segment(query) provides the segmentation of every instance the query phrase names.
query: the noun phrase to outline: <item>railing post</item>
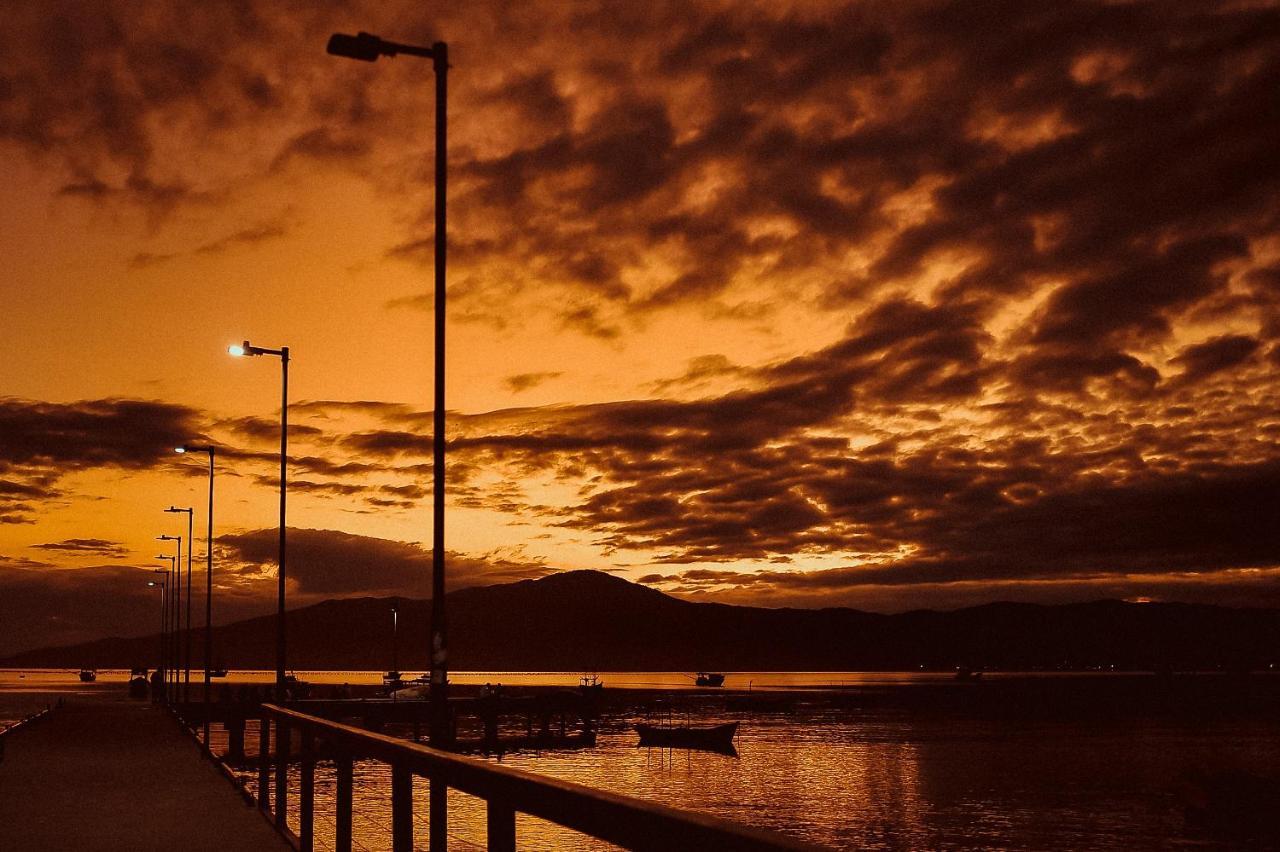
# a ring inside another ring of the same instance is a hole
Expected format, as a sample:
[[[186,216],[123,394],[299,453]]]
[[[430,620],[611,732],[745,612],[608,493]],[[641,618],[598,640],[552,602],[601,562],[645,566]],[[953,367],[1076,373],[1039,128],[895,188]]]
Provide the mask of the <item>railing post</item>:
[[[391,786],[392,804],[392,834],[393,852],[413,852],[413,814],[412,775],[407,766],[398,763],[392,765],[392,782]]]
[[[515,852],[516,847],[515,838],[515,810],[505,802],[497,799],[488,799],[487,804],[487,846],[488,852]]]
[[[338,755],[335,761],[336,775],[335,810],[335,852],[352,852],[352,808],[353,786],[353,768],[351,754],[344,751]]]
[[[258,784],[258,806],[263,810],[269,813],[270,809],[270,725],[269,719],[265,714],[259,719],[260,727],[259,744],[260,760]]]
[[[288,767],[291,746],[290,735],[290,729],[283,718],[277,718],[276,727],[276,760],[275,783],[275,824],[278,830],[287,829]]]
[[[229,714],[224,720],[224,726],[228,735],[228,747],[223,759],[230,763],[239,763],[245,760],[245,740],[246,718],[237,714]],[[212,753],[211,741],[206,738],[206,745]]]
[[[429,852],[447,852],[447,831],[448,827],[447,808],[447,786],[441,777],[429,777]]]
[[[313,852],[314,844],[314,774],[315,770],[314,735],[311,727],[304,727],[301,733],[301,747],[299,809],[300,813],[299,830],[300,852]]]

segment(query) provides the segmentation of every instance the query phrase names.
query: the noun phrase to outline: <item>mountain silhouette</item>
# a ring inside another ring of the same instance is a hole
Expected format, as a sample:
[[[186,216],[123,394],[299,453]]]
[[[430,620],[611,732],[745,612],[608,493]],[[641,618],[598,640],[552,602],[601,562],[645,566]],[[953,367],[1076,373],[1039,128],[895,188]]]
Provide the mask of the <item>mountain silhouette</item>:
[[[573,571],[507,584],[458,590],[448,595],[449,667],[458,670],[598,671],[615,670],[792,670],[807,671],[945,669],[962,666],[1017,670],[1097,667],[1123,670],[1182,669],[1256,669],[1275,664],[1280,653],[1280,611],[1198,605],[1109,601],[1062,605],[996,603],[948,612],[922,610],[888,616],[849,609],[775,609],[684,601],[602,572]],[[290,669],[380,670],[391,667],[391,598],[333,599],[287,613]],[[28,651],[0,661],[0,667],[127,667],[153,660],[159,639],[151,637],[105,639],[77,645]],[[232,668],[274,668],[274,615],[218,626],[214,632],[215,662]],[[405,672],[425,669],[430,601],[399,599],[399,665]],[[201,666],[202,632],[195,632],[192,667]]]

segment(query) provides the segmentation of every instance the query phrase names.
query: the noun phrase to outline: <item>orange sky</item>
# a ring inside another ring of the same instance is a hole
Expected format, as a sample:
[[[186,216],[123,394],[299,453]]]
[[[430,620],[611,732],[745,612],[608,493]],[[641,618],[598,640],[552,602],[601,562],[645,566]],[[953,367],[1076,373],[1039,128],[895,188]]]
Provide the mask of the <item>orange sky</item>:
[[[1280,13],[1274,4],[603,4],[210,4],[64,2],[10,9],[1,38],[0,318],[0,620],[0,649],[139,629],[155,536],[183,526],[163,507],[204,504],[202,471],[170,450],[186,437],[223,446],[217,515],[224,618],[262,610],[273,592],[278,361],[227,358],[228,342],[291,347],[293,602],[364,593],[428,594],[432,76],[429,63],[403,57],[367,65],[325,56],[328,33],[365,29],[402,42],[451,42],[449,387],[452,582],[494,582],[570,568],[608,569],[680,594],[771,606],[950,607],[1001,598],[1048,601],[1125,597],[1276,604],[1280,217]]]

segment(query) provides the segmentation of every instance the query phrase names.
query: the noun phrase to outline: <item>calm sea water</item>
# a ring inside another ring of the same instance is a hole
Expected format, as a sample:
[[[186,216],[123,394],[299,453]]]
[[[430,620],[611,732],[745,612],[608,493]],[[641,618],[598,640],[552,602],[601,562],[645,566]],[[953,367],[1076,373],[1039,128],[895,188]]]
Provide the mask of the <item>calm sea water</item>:
[[[695,693],[686,675],[670,673],[601,673],[608,687],[634,686],[634,701],[623,697],[602,720],[596,748],[569,752],[507,753],[501,763],[771,829],[829,847],[884,849],[1139,849],[1189,845],[1229,849],[1250,841],[1251,815],[1231,812],[1231,802],[1276,802],[1280,767],[1280,677],[1265,675],[1242,679],[1206,675],[1165,680],[1130,676],[989,677],[981,684],[959,685],[942,675],[865,673],[730,673],[726,693]],[[740,721],[737,757],[693,751],[637,749],[633,723],[666,711],[693,724]],[[355,838],[363,849],[390,849],[389,770],[369,760],[357,764]],[[117,688],[127,673],[101,673],[98,684],[80,685],[73,673],[28,673],[20,684],[13,672],[0,672],[0,710],[16,702]],[[525,816],[517,827],[521,849],[602,849],[606,845]],[[462,794],[451,793],[450,831],[458,848],[484,844],[484,805]],[[577,673],[451,673],[454,682],[576,686]],[[318,831],[323,848],[332,834],[333,772],[322,763],[317,780]],[[377,672],[297,673],[307,681],[332,683],[376,683]],[[425,843],[426,782],[419,780],[415,793],[420,842]],[[232,673],[232,682],[270,682],[271,673]]]

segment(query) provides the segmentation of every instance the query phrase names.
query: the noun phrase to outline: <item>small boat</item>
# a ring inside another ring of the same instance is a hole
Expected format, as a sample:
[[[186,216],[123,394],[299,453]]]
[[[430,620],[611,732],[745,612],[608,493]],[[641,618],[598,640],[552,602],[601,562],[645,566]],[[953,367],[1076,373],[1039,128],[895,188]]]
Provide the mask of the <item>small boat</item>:
[[[225,678],[229,671],[224,667],[218,667],[210,670],[209,674],[210,678]]]
[[[958,681],[977,681],[981,679],[982,675],[981,671],[974,671],[967,667],[959,666],[955,668],[954,679]]]
[[[96,670],[92,669],[81,669],[79,673],[79,679],[83,682],[95,682],[97,675]]]
[[[399,597],[392,600],[391,610],[393,626],[392,637],[392,667],[382,675],[383,685],[393,692],[402,689],[404,685],[403,677],[398,665],[398,619]]]
[[[703,687],[720,687],[724,685],[725,675],[720,673],[704,672],[698,672],[695,681],[696,686]]]
[[[409,682],[409,686],[393,690],[391,693],[392,698],[396,700],[424,700],[428,698],[429,694],[429,685],[425,683],[419,682],[420,678]]]
[[[596,674],[580,677],[579,690],[583,695],[596,695],[602,693],[604,688],[604,683]]]
[[[659,726],[637,723],[635,728],[640,737],[638,746],[648,746],[693,749],[716,751],[724,753],[736,753],[733,742],[739,723],[733,722],[724,724],[711,726]]]

